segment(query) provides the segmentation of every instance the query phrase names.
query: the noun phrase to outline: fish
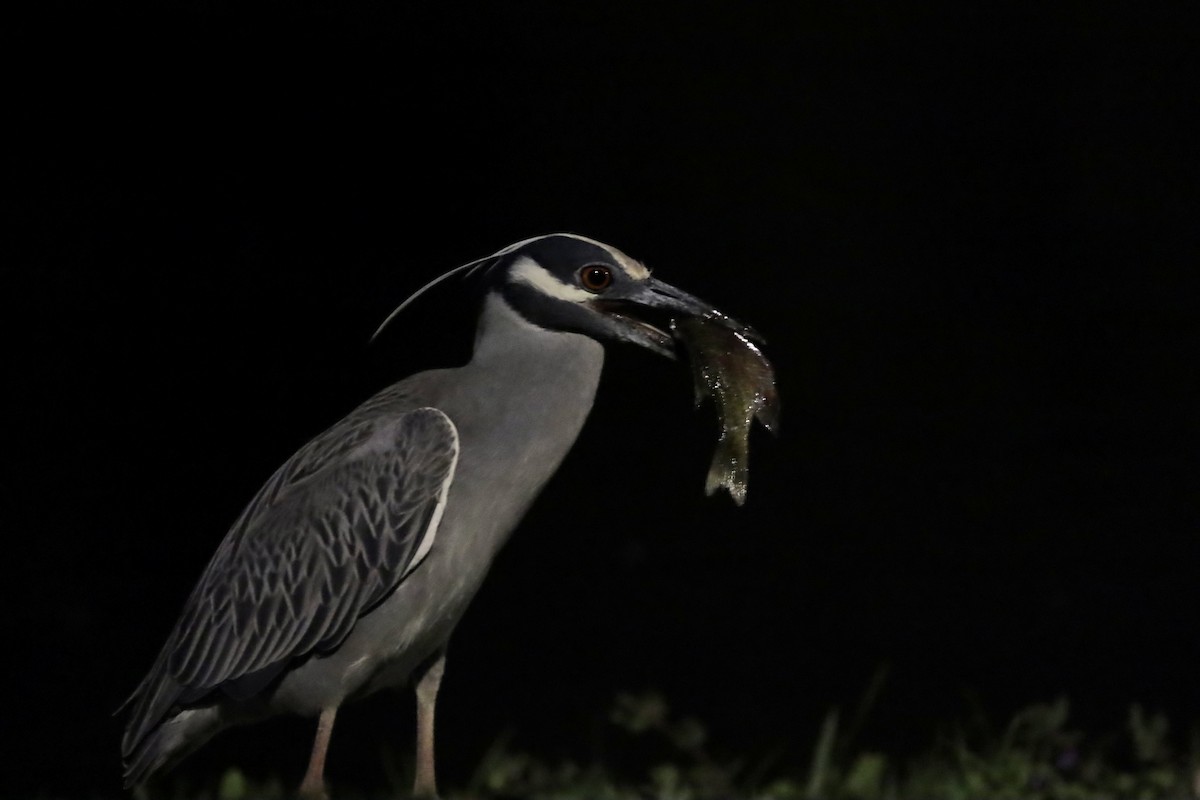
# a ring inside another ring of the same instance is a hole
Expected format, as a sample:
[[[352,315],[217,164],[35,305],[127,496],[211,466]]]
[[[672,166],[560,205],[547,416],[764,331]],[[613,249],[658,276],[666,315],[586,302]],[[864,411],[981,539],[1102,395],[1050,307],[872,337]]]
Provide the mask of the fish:
[[[780,404],[774,369],[754,340],[762,341],[751,329],[734,330],[719,322],[702,317],[681,317],[670,321],[672,336],[685,347],[693,376],[696,408],[700,407],[706,399],[712,399],[720,420],[720,435],[706,479],[705,492],[709,497],[720,489],[726,490],[738,507],[745,503],[748,483],[749,436],[754,419],[776,436],[779,428]]]

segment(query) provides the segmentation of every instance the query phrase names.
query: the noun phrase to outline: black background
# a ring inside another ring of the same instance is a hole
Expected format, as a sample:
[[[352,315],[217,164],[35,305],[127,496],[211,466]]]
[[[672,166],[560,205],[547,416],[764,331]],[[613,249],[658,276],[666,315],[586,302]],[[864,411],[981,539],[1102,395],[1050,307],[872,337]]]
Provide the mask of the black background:
[[[1141,7],[1071,2],[1037,10],[970,3],[686,4],[279,4],[255,7],[196,2],[105,9],[43,3],[9,27],[7,120],[13,250],[4,259],[7,422],[3,425],[7,729],[19,733],[6,785],[29,790],[117,793],[119,720],[109,716],[145,671],[223,531],[278,462],[376,389],[414,369],[457,363],[469,353],[471,315],[451,290],[434,295],[373,347],[366,339],[393,306],[435,274],[531,235],[566,229],[608,241],[764,333],[785,404],[781,437],[755,434],[746,507],[701,492],[717,428],[710,410],[693,412],[687,369],[629,349],[612,349],[595,410],[575,449],[498,561],[452,645],[439,722],[443,780],[461,784],[488,743],[504,729],[542,754],[586,757],[597,719],[618,690],[661,689],[676,708],[706,720],[719,748],[744,753],[779,746],[784,765],[803,766],[825,709],[853,703],[879,665],[890,664],[888,683],[862,741],[899,752],[921,745],[973,695],[998,719],[1024,703],[1069,694],[1079,723],[1116,728],[1135,699],[1183,723],[1200,717],[1197,501],[1196,140],[1185,124],[1196,96],[1184,70],[1199,44],[1180,3]],[[409,699],[384,697],[345,710],[328,767],[335,781],[382,782],[378,748],[409,746]],[[294,780],[306,759],[311,724],[290,720],[224,735],[191,764],[196,773],[233,761]]]

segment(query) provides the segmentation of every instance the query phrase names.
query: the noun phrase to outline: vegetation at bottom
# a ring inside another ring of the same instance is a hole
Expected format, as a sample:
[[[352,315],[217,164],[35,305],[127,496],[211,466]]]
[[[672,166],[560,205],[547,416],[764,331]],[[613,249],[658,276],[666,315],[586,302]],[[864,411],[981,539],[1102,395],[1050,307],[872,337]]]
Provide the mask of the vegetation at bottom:
[[[441,787],[444,800],[829,800],[1200,800],[1200,723],[1185,732],[1172,731],[1167,716],[1132,705],[1122,728],[1104,735],[1085,734],[1071,726],[1067,698],[1029,705],[997,729],[980,720],[946,727],[921,757],[902,759],[857,746],[857,736],[883,681],[880,671],[851,715],[830,708],[817,731],[808,757],[790,765],[777,756],[746,754],[724,757],[713,755],[706,726],[694,718],[673,714],[661,694],[619,694],[607,718],[622,752],[639,754],[638,758],[596,761],[548,760],[511,746],[512,736],[501,736],[485,754],[468,783]],[[293,789],[277,779],[261,783],[249,781],[238,769],[228,769],[217,785],[202,791],[177,791],[177,800],[283,800]],[[337,800],[403,795],[410,784],[411,766],[391,754],[384,756],[384,769],[392,786],[387,793],[363,794],[334,786]]]

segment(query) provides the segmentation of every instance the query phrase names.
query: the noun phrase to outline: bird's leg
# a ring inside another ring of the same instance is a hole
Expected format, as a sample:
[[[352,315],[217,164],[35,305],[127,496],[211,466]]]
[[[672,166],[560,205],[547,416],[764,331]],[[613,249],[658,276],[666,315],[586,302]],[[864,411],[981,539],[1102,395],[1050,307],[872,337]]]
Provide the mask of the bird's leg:
[[[436,699],[444,671],[445,655],[444,650],[431,661],[417,682],[415,689],[417,701],[417,730],[415,778],[413,792],[414,798],[437,798],[434,753],[434,723]]]
[[[319,717],[317,730],[309,763],[305,776],[299,789],[299,796],[305,800],[326,800],[328,796],[323,774],[327,750],[337,710],[337,706],[323,709]]]

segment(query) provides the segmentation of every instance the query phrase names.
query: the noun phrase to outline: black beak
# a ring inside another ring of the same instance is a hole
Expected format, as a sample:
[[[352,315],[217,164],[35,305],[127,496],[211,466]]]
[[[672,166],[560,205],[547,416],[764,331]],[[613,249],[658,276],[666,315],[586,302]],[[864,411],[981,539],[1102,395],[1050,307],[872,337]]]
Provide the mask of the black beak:
[[[671,285],[653,278],[648,278],[597,299],[591,304],[614,323],[612,333],[618,338],[646,348],[671,359],[676,357],[673,337],[667,331],[670,319],[682,317],[698,317],[738,332],[752,341],[762,343],[762,338],[752,329],[723,313],[710,304]],[[654,323],[658,318],[665,321],[664,327]]]

